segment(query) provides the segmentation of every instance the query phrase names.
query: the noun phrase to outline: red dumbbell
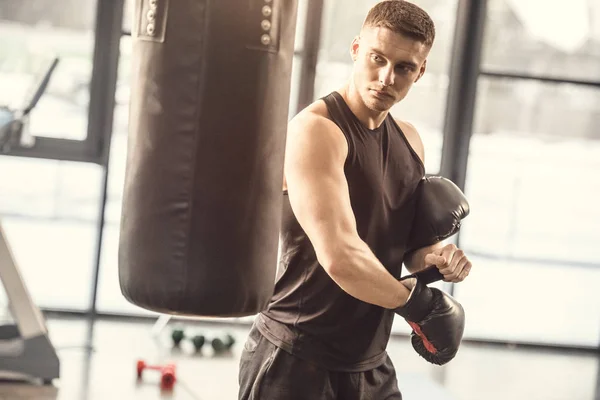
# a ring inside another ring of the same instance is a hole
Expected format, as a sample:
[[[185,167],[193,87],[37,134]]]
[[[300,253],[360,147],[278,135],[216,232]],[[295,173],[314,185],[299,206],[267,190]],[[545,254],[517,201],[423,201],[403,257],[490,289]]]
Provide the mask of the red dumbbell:
[[[139,360],[137,363],[137,373],[138,379],[142,378],[143,371],[147,369],[159,371],[161,375],[160,385],[162,389],[172,389],[176,380],[176,368],[175,364],[169,364],[156,366],[152,365],[148,365],[145,361]]]

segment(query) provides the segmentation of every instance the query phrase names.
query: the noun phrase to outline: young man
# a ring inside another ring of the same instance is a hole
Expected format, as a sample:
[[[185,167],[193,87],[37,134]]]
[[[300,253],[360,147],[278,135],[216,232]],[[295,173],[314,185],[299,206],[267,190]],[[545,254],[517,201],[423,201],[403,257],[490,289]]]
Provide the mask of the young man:
[[[403,99],[425,72],[427,57],[435,37],[434,24],[425,11],[407,1],[382,1],[369,11],[359,35],[351,43],[351,54],[354,64],[352,76],[344,87],[313,103],[289,122],[284,171],[284,204],[280,266],[274,294],[268,308],[257,316],[240,359],[239,399],[351,399],[401,399],[392,362],[385,351],[396,309],[406,304],[410,291],[399,279],[403,262],[411,273],[435,264],[448,282],[460,282],[468,275],[471,265],[464,253],[453,245],[443,246],[441,242],[406,254],[416,203],[414,193],[424,174],[424,150],[419,136],[413,125],[392,119],[389,109]]]

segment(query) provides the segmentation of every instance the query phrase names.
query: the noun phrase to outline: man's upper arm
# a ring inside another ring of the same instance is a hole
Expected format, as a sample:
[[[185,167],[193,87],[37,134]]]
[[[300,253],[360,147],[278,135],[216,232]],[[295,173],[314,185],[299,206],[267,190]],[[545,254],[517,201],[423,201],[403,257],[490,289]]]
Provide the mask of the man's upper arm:
[[[318,260],[327,270],[343,251],[345,245],[357,238],[356,224],[349,197],[348,187],[344,172],[344,165],[347,154],[347,143],[342,133],[334,123],[326,118],[313,113],[306,113],[297,116],[290,122],[287,135],[284,172],[286,179],[289,199],[296,218],[308,236],[315,249]]]
[[[411,146],[420,158],[423,163],[425,158],[424,149],[424,145],[421,138],[419,133],[413,125],[405,121],[401,121],[395,118],[397,124],[400,126],[411,145]]]

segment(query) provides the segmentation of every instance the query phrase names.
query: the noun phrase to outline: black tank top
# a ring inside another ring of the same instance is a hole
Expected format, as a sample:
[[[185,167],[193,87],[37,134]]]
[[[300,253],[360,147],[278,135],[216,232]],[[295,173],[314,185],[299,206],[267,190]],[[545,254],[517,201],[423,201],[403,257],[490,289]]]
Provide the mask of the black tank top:
[[[385,361],[386,349],[394,316],[394,311],[361,301],[344,292],[329,276],[319,264],[312,244],[294,216],[286,192],[284,199],[279,268],[273,297],[267,309],[256,317],[256,326],[269,341],[294,355],[317,364],[329,370],[353,372],[362,371],[377,367]],[[333,92],[322,99],[326,104],[330,118],[342,131],[348,141],[348,154],[344,169],[359,234],[390,273],[396,278],[400,277],[407,240],[414,213],[414,192],[424,173],[424,165],[390,114],[377,129],[368,129],[356,118],[339,93]]]

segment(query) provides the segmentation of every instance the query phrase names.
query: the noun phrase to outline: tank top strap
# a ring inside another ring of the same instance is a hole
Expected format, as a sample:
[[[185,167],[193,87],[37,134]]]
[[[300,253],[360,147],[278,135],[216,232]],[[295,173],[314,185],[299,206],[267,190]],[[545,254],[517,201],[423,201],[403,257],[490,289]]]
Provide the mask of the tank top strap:
[[[337,125],[345,136],[348,146],[348,153],[347,160],[352,160],[355,155],[355,138],[352,136],[364,131],[364,127],[352,112],[341,95],[338,92],[334,91],[328,95],[321,98],[324,102],[327,108],[329,116],[329,119]]]

